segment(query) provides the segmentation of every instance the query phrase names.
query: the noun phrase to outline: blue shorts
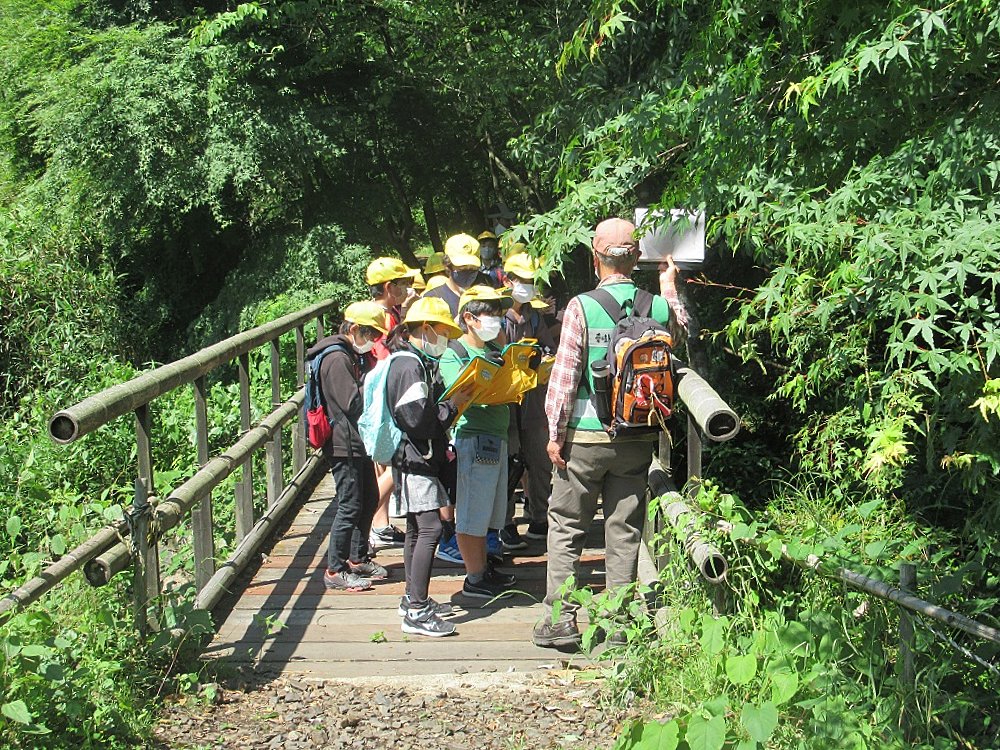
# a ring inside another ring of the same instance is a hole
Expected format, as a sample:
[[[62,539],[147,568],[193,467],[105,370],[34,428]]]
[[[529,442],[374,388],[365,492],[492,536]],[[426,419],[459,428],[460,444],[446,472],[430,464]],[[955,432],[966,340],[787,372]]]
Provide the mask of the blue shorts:
[[[495,435],[474,435],[456,439],[455,446],[457,457],[456,528],[458,533],[485,538],[488,529],[499,529],[504,526],[507,502],[508,450],[507,441]]]

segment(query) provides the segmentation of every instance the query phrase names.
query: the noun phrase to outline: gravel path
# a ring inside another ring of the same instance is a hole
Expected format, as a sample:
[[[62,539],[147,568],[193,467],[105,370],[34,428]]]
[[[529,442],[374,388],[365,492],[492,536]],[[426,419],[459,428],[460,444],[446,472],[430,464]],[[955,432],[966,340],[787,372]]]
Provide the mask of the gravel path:
[[[601,706],[599,673],[574,670],[558,670],[539,675],[496,673],[385,680],[307,682],[284,678],[245,689],[226,689],[213,686],[215,704],[189,698],[176,700],[165,709],[155,734],[154,747],[160,750],[205,750],[219,748],[254,748],[290,750],[333,750],[387,748],[394,750],[527,750],[563,748],[581,750],[612,747],[624,723],[639,712],[638,706],[623,712]]]

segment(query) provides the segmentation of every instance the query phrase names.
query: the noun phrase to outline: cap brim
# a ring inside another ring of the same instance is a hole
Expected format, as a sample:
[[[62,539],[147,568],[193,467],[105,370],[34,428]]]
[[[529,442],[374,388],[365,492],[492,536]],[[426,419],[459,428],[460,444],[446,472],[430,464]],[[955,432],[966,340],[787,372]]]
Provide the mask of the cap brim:
[[[449,257],[452,267],[457,268],[474,266],[478,268],[481,267],[481,259],[474,255],[466,253],[456,253]]]

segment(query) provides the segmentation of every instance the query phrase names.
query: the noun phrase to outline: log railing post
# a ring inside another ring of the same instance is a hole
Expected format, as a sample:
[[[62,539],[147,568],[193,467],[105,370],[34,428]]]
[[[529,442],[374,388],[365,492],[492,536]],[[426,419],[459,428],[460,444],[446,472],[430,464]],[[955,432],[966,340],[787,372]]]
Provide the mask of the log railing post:
[[[306,457],[306,447],[305,440],[306,434],[305,416],[300,414],[298,419],[293,423],[292,434],[293,458],[293,474],[298,473],[305,463]],[[296,391],[304,386],[304,371],[305,348],[304,325],[298,325],[295,330],[296,360]]]
[[[252,467],[253,463],[253,457],[249,456],[241,467],[241,474],[235,490],[235,518],[237,542],[245,538],[254,524]],[[249,367],[249,355],[245,353],[239,356],[238,363],[241,433],[245,435],[251,428],[251,413]]]
[[[702,478],[702,440],[698,425],[689,412],[687,419],[687,452],[688,480],[690,487],[689,492],[694,495],[697,491],[696,483]]]
[[[914,648],[915,644],[913,620],[911,615],[905,608],[900,607],[899,635],[900,639],[900,660],[901,708],[900,725],[904,738],[909,742],[912,738],[912,709],[916,683],[914,656]],[[913,564],[904,563],[900,564],[900,589],[910,594],[916,594],[916,569]]]
[[[273,506],[280,495],[283,488],[282,434],[280,430],[274,433],[272,440],[268,443],[266,451],[267,457],[266,467],[268,508]],[[277,409],[281,404],[280,369],[280,338],[275,338],[270,343],[270,360],[272,409]]]
[[[148,500],[154,491],[151,440],[151,418],[148,403],[135,409],[136,446],[137,450],[137,476],[135,482],[135,491],[131,513],[131,537],[134,548],[134,564],[133,595],[135,624],[140,634],[144,635],[158,628],[156,610],[160,590],[159,563],[157,542],[151,540],[150,527],[152,516],[152,508]]]
[[[192,509],[192,520],[195,584],[199,592],[211,578],[215,571],[215,556],[213,530],[212,496],[209,492]],[[197,457],[199,467],[204,466],[209,460],[206,380],[203,375],[193,382],[194,393]]]

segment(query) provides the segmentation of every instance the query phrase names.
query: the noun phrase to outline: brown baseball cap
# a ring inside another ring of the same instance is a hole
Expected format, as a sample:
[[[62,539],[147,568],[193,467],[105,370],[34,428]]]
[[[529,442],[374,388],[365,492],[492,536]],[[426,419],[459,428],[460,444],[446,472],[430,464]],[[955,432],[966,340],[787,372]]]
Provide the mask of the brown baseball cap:
[[[617,257],[638,252],[638,241],[634,238],[635,228],[633,223],[621,218],[608,218],[597,225],[593,242],[593,251],[598,254]]]

